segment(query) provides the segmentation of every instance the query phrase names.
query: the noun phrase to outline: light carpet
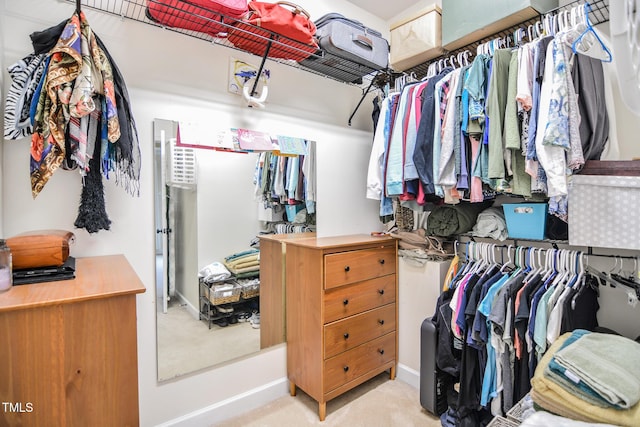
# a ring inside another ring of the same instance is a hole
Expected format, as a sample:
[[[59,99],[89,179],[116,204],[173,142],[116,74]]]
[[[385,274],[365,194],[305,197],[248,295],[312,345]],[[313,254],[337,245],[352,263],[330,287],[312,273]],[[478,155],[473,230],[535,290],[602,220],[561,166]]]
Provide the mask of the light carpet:
[[[299,389],[296,396],[286,396],[232,419],[215,425],[217,427],[296,427],[311,426],[334,427],[410,427],[414,426],[433,427],[441,425],[439,418],[429,413],[420,406],[419,391],[406,383],[398,380],[389,380],[389,373],[383,373],[327,403],[326,418],[322,423],[318,418],[318,403]]]
[[[158,375],[159,380],[168,380],[184,374],[190,373],[260,351],[260,329],[253,329],[249,322],[240,322],[223,327],[212,324],[210,330],[206,321],[195,319],[185,307],[176,303],[171,303],[166,313],[157,313]]]

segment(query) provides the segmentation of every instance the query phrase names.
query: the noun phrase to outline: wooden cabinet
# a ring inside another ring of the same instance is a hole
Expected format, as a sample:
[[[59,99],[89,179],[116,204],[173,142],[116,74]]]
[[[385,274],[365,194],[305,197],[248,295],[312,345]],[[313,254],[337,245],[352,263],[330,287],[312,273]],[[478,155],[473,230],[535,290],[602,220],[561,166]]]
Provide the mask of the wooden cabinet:
[[[260,344],[261,349],[285,342],[285,267],[286,243],[293,240],[316,237],[316,233],[306,233],[266,234],[260,236],[260,313],[261,317]]]
[[[96,257],[76,259],[76,278],[71,280],[15,286],[7,292],[0,294],[0,403],[0,425],[43,426],[139,426],[138,397],[136,294],[146,291],[144,286],[123,255]]]
[[[394,380],[397,360],[397,242],[394,238],[353,235],[296,240],[287,242],[286,273],[286,306],[287,368],[291,394],[295,395],[297,386],[318,402],[320,421],[326,417],[326,402],[386,370],[390,370],[390,378]]]

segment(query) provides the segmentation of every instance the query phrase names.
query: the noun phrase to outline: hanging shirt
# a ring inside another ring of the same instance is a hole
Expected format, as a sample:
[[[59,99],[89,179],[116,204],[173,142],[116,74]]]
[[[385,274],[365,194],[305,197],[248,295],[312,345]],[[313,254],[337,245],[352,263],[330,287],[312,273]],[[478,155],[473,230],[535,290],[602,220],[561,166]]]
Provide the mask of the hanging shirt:
[[[383,100],[380,109],[380,113],[375,133],[368,166],[366,196],[368,199],[381,200],[383,193],[383,180],[384,158],[386,145],[385,141],[389,138],[389,121],[391,117],[391,112],[392,98],[396,95],[392,94]]]
[[[405,181],[418,179],[419,177],[413,158],[413,154],[415,150],[419,122],[419,118],[422,106],[422,93],[427,84],[427,81],[423,81],[412,87],[411,97],[409,107],[409,113],[405,136],[404,172],[404,179]]]
[[[566,178],[566,166],[565,147],[558,145],[544,144],[545,130],[545,126],[548,122],[552,99],[553,57],[553,46],[551,43],[547,49],[547,56],[543,81],[540,94],[539,111],[537,122],[538,130],[536,134],[535,143],[537,158],[545,172],[547,179],[547,195],[551,197],[568,195],[568,190]]]
[[[387,153],[387,163],[385,189],[387,196],[399,195],[403,193],[404,153],[404,136],[403,138],[404,123],[409,102],[410,89],[409,85],[404,87],[400,95],[391,131]]]
[[[544,76],[546,57],[546,50],[553,37],[549,36],[533,42],[533,76],[532,107],[530,113],[526,149],[526,157],[525,170],[532,178],[532,193],[547,193],[546,180],[546,176],[543,168],[539,165],[537,157],[535,140],[536,140],[538,121],[539,102],[541,87]]]
[[[457,120],[456,107],[458,87],[461,86],[460,81],[461,69],[456,69],[450,73],[449,88],[449,96],[447,97],[443,122],[440,153],[438,161],[438,176],[437,183],[445,187],[451,187],[455,186],[457,182],[456,167],[456,140],[455,135],[458,135],[458,152],[459,150],[459,123]]]
[[[518,61],[517,84],[517,89],[516,100],[520,105],[523,110],[528,112],[532,110],[533,104],[532,92],[533,84],[533,63],[534,43],[527,43],[518,49]]]
[[[489,63],[491,58],[487,55],[483,54],[478,54],[474,60],[471,66],[467,80],[465,82],[465,87],[469,95],[469,122],[467,128],[467,133],[481,133],[484,125],[485,114],[484,109],[486,92],[488,84],[488,75]]]
[[[600,160],[602,154],[609,139],[609,133],[610,129],[607,103],[601,101],[606,98],[603,65],[601,60],[577,53],[574,57],[572,75],[575,91],[580,94],[578,98],[578,105],[580,113],[580,138],[585,160]]]
[[[517,92],[518,76],[519,72],[518,67],[518,56],[519,50],[513,51],[509,66],[509,82],[507,92],[507,100],[505,106],[505,122],[504,127],[505,157],[506,173],[510,178],[511,193],[527,197],[531,197],[531,177],[525,172],[525,159],[522,149],[522,143],[520,131],[520,120],[518,112]]]
[[[434,129],[432,162],[433,178],[435,193],[438,197],[444,197],[444,191],[439,182],[439,173],[440,153],[441,149],[443,125],[445,118],[448,100],[452,82],[453,72],[451,72],[446,75],[436,84],[434,100],[435,100],[435,110],[436,116]]]
[[[429,79],[427,85],[423,91],[423,95],[421,116],[416,139],[416,145],[413,156],[413,159],[425,194],[435,194],[435,189],[433,177],[433,149],[434,131],[436,115],[434,95],[436,83],[452,70],[447,68],[438,75]]]
[[[491,123],[488,136],[489,140],[488,149],[488,178],[505,178],[505,142],[503,138],[505,127],[505,115],[507,100],[507,95],[509,80],[509,66],[512,54],[511,50],[503,49],[497,49],[494,54],[492,69],[485,108],[486,113]]]

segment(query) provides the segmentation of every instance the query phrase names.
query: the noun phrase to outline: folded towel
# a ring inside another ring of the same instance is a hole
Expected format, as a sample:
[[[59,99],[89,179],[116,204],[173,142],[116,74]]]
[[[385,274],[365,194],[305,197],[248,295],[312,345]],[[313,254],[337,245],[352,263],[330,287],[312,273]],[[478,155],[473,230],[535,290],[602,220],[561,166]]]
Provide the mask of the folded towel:
[[[590,404],[605,408],[613,406],[582,381],[577,384],[565,376],[566,369],[559,365],[553,356],[544,372],[544,376],[561,386],[566,390],[574,394]],[[561,349],[573,343],[581,337],[591,332],[581,329],[579,329],[572,332],[568,339],[562,345]]]
[[[255,254],[241,255],[243,256],[233,257],[231,258],[227,257],[224,259],[225,263],[232,265],[236,265],[242,263],[246,263],[244,262],[259,260],[259,253],[253,253]]]
[[[231,261],[240,257],[248,255],[252,255],[258,253],[259,253],[259,249],[255,248],[253,248],[233,254],[226,257],[225,258],[226,261]]]
[[[631,407],[640,401],[640,344],[625,337],[610,334],[592,333],[583,336],[570,345],[554,354],[554,359],[558,364],[566,369],[564,376],[577,383],[583,382],[611,404],[626,409]]]
[[[615,427],[611,424],[591,423],[586,423],[581,421],[577,421],[562,417],[543,411],[538,411],[524,419],[520,426],[521,427],[547,427],[551,426],[556,427]]]
[[[532,389],[531,396],[535,403],[541,407],[555,414],[586,422],[593,422],[608,423],[628,427],[636,427],[640,425],[640,403],[627,410],[599,407],[588,403],[563,388],[554,382],[544,377],[543,373],[555,353],[559,350],[563,342],[572,334],[566,333],[559,337],[551,346],[543,356],[539,363],[531,380]]]
[[[240,262],[233,263],[229,263],[230,266],[235,269],[240,269],[248,267],[259,267],[260,265],[260,261],[256,259],[252,260],[248,260]]]

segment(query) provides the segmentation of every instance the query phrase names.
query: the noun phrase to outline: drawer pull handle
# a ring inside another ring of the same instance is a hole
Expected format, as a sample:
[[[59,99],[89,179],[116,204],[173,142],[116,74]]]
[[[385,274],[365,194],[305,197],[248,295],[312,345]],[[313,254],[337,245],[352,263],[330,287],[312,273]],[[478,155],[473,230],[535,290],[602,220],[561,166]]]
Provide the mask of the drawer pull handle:
[[[379,289],[378,291],[380,295],[384,295],[384,291],[385,293],[384,289]]]
[[[384,319],[380,319],[379,322],[380,325],[384,325],[385,322]]]
[[[344,305],[348,305],[349,301],[348,299],[344,299],[343,302]]]
[[[348,339],[349,337],[349,333],[344,333],[343,335],[344,339]]]
[[[378,351],[380,355],[383,355],[384,353],[384,349],[379,349]]]
[[[345,272],[349,272],[350,270],[350,266],[345,266],[344,269]]]
[[[380,259],[379,262],[382,266],[383,265],[385,264],[385,260],[384,259]]]
[[[343,368],[344,372],[348,372],[349,368],[349,366],[344,366]]]

